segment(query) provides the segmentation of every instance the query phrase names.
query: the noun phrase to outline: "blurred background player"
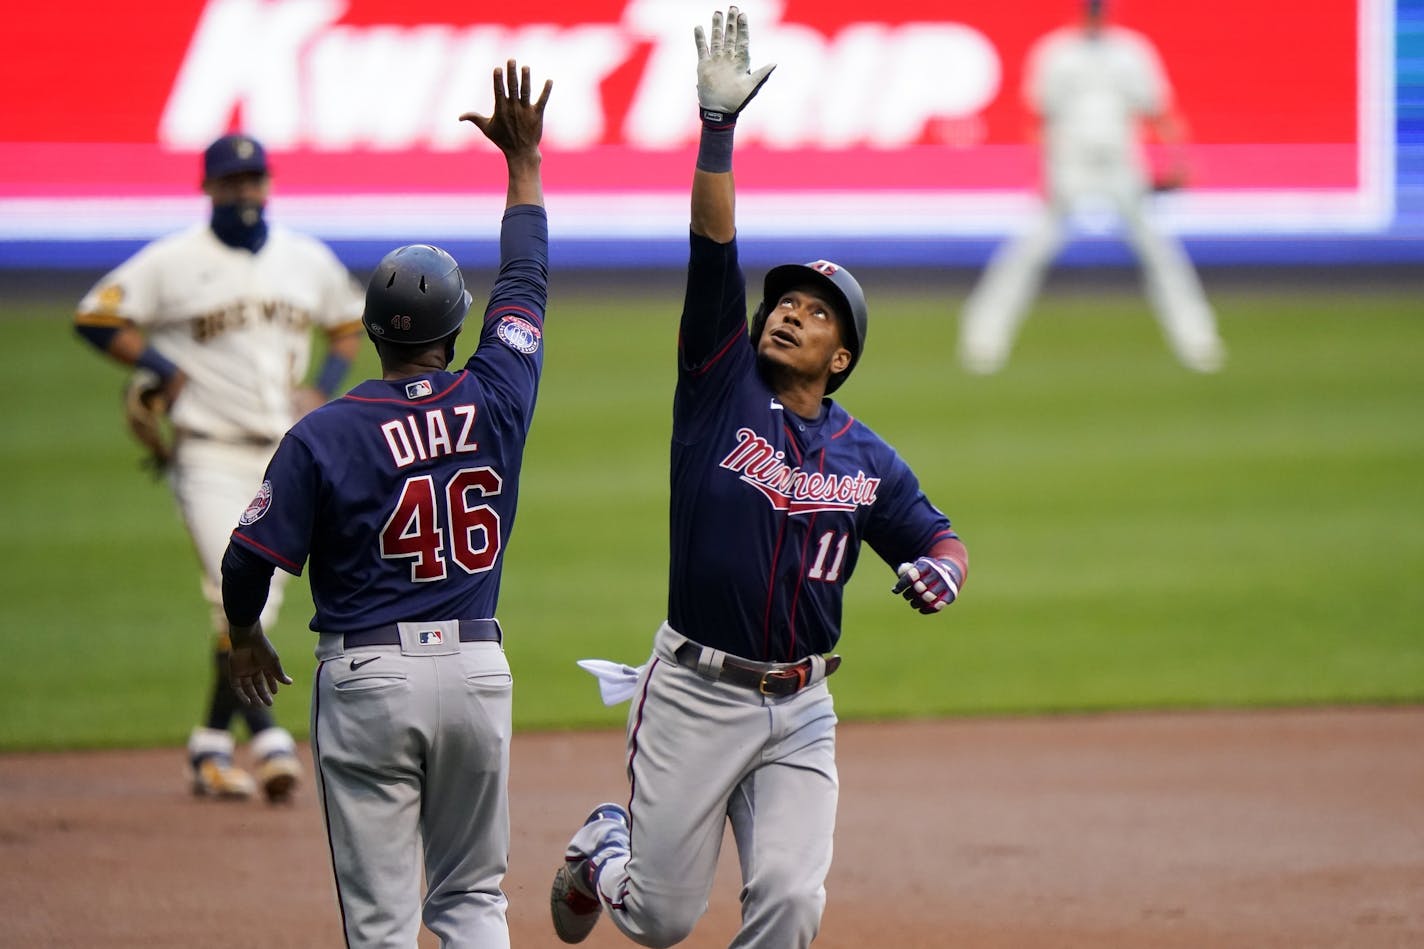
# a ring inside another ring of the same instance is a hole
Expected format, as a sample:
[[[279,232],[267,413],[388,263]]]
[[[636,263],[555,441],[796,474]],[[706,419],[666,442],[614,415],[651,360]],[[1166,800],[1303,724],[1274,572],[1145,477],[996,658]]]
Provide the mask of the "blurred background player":
[[[1089,206],[1110,208],[1120,220],[1141,267],[1147,296],[1176,359],[1192,371],[1213,372],[1221,368],[1225,357],[1213,314],[1188,257],[1175,237],[1153,228],[1147,201],[1152,190],[1170,190],[1185,184],[1184,127],[1172,104],[1170,87],[1153,44],[1141,34],[1107,23],[1105,0],[1085,0],[1081,23],[1056,30],[1041,38],[1028,53],[1023,88],[1026,105],[1036,115],[1044,168],[1046,199],[1034,224],[1016,239],[1000,248],[965,303],[960,326],[959,358],[971,373],[994,373],[1007,362],[1016,333],[1064,241],[1066,221],[1074,211]],[[1166,147],[1172,164],[1154,182],[1138,132],[1145,124]]]
[[[136,367],[125,398],[130,426],[150,451],[154,465],[165,472],[201,564],[203,592],[211,607],[215,632],[213,685],[204,721],[192,730],[187,749],[195,794],[246,799],[260,786],[270,801],[288,798],[302,774],[291,735],[263,707],[241,707],[228,683],[229,629],[221,608],[221,560],[233,525],[251,500],[278,440],[298,416],[333,395],[360,346],[361,290],[350,274],[323,243],[266,221],[264,211],[271,185],[264,147],[249,135],[233,134],[216,139],[204,152],[202,189],[211,200],[211,219],[149,244],[101,280],[79,303],[75,327],[82,338],[119,363]],[[235,718],[239,710],[251,735],[256,778],[233,763]],[[305,387],[314,324],[327,332],[327,353],[314,387]],[[269,627],[275,623],[282,596],[278,587],[263,614]]]
[[[300,420],[281,442],[251,505],[236,523],[223,565],[224,601],[233,636],[232,676],[239,694],[259,708],[287,678],[258,617],[276,567],[295,574],[309,561],[319,660],[312,695],[312,748],[347,947],[415,947],[421,918],[444,947],[508,949],[504,879],[510,846],[508,783],[513,684],[496,615],[505,551],[515,521],[524,451],[544,362],[543,334],[548,272],[548,232],[540,169],[543,116],[553,83],[533,102],[529,66],[495,69],[493,114],[464,113],[503,154],[507,168],[507,203],[500,230],[500,270],[484,312],[476,350],[458,371],[448,371],[472,299],[450,254],[427,244],[400,247],[381,260],[367,286],[364,321],[380,359],[382,374]]]
[[[685,939],[706,909],[726,825],[732,826],[742,870],[742,926],[732,944],[740,949],[805,949],[820,929],[838,802],[835,712],[827,678],[838,669],[843,594],[865,543],[899,573],[892,590],[926,615],[952,604],[966,576],[967,552],[946,518],[926,497],[909,465],[877,435],[828,396],[843,384],[862,354],[869,315],[862,290],[849,271],[825,260],[774,267],[767,275],[748,332],[746,280],[738,261],[732,157],[736,116],[772,73],[772,65],[750,72],[747,16],[733,7],[713,16],[710,35],[695,27],[701,136],[691,192],[690,255],[678,343],[672,431],[668,613],[638,680],[627,730],[629,803],[598,805],[571,840],[550,890],[554,932],[566,944],[586,940],[605,909],[618,930],[643,946],[671,946]]]

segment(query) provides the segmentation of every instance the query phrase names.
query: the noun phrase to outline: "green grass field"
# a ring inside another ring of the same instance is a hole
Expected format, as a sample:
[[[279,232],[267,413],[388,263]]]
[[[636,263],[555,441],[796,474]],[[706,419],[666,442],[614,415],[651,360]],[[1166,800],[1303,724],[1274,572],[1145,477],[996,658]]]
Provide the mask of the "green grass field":
[[[957,300],[927,291],[898,294],[869,274],[873,318],[865,359],[841,394],[846,405],[905,454],[970,546],[973,574],[962,601],[940,617],[921,617],[889,594],[893,573],[868,554],[850,588],[835,693],[842,718],[1277,704],[1419,702],[1424,690],[1424,303],[1402,290],[1215,292],[1232,363],[1223,375],[1200,378],[1176,367],[1143,304],[1135,293],[1059,294],[1040,301],[1007,371],[987,380],[963,375],[952,360]],[[17,359],[9,377],[3,508],[7,551],[0,581],[0,749],[179,744],[198,716],[208,683],[207,617],[191,552],[166,487],[143,475],[119,414],[120,371],[79,345],[68,326],[71,296],[46,304],[12,302],[0,317]],[[666,465],[677,291],[620,295],[556,287],[548,328],[547,366],[501,598],[520,729],[617,725],[625,708],[605,709],[575,659],[595,656],[640,663],[664,610]],[[305,736],[311,674],[310,597],[304,582],[292,584],[275,639],[297,684],[278,697],[278,718]]]

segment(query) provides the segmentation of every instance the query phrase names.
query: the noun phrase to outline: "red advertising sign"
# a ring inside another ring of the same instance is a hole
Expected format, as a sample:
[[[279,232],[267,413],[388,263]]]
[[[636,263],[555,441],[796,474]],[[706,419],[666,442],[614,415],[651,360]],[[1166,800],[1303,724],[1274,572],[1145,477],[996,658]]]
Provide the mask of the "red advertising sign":
[[[544,172],[550,201],[585,236],[685,231],[685,197],[697,135],[693,25],[708,19],[714,5],[673,0],[585,0],[504,6],[455,0],[158,0],[140,6],[54,2],[11,12],[0,76],[6,121],[0,129],[0,238],[145,234],[190,219],[202,147],[238,126],[262,139],[272,154],[277,196],[302,223],[328,235],[379,235],[404,213],[460,235],[474,225],[463,219],[503,194],[502,169],[460,112],[489,108],[491,70],[512,55],[556,84],[546,121]],[[846,0],[745,3],[752,18],[752,63],[776,62],[779,68],[738,127],[738,183],[760,230],[952,235],[993,230],[1014,213],[1039,175],[1020,86],[1027,52],[1043,33],[1076,18],[1077,0],[990,4],[915,0],[885,0],[872,6]],[[1156,46],[1192,135],[1193,187],[1179,208],[1185,226],[1223,227],[1247,214],[1289,229],[1369,227],[1388,202],[1388,0],[1197,0],[1191,4],[1107,0],[1113,20],[1147,35]]]

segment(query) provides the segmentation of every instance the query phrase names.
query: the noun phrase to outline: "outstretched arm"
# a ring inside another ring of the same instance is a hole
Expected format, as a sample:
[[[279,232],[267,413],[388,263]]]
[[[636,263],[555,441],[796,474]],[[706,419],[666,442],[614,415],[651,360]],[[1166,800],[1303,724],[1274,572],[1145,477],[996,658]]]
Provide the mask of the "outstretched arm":
[[[697,85],[702,127],[701,139],[691,194],[691,231],[720,243],[729,243],[735,235],[735,192],[732,171],[733,136],[738,115],[766,81],[775,66],[771,64],[750,72],[749,33],[747,15],[733,6],[728,8],[725,20],[720,12],[713,13],[710,38],[700,26],[695,27],[694,36],[698,54]]]
[[[699,168],[695,171],[692,191],[691,230],[699,235],[721,243],[728,243],[735,235],[735,218],[734,213],[735,197],[733,175],[730,170],[723,172],[710,172]]]
[[[514,59],[509,59],[502,73],[497,67],[493,72],[494,106],[491,116],[470,112],[461,115],[461,121],[471,121],[504,154],[509,172],[506,209],[520,205],[544,205],[540,170],[541,156],[539,145],[541,140],[544,111],[552,89],[552,80],[546,80],[539,98],[531,103],[532,86],[529,66],[518,68]]]
[[[348,324],[328,333],[326,353],[313,384],[297,386],[293,394],[293,402],[298,415],[304,415],[328,401],[335,396],[351,365],[359,355],[364,338],[362,324],[358,323]]]
[[[165,403],[171,405],[186,382],[186,375],[166,358],[150,346],[143,332],[127,322],[104,314],[90,313],[77,313],[75,319],[75,327],[78,335],[96,349],[120,364],[152,370],[162,384]]]

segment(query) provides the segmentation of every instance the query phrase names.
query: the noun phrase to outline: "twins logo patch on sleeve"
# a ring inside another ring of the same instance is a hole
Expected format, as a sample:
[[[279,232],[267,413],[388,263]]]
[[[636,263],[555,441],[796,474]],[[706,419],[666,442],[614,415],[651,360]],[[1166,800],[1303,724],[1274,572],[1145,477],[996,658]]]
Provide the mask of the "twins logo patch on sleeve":
[[[264,480],[255,496],[239,518],[239,525],[244,526],[251,525],[261,518],[270,508],[272,497],[272,487],[270,481]]]
[[[536,326],[521,317],[506,314],[501,320],[497,327],[498,338],[511,348],[525,355],[531,355],[538,350],[541,340],[541,332]]]

